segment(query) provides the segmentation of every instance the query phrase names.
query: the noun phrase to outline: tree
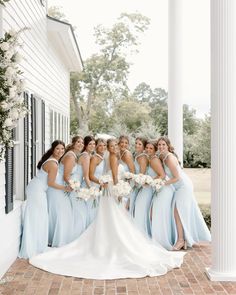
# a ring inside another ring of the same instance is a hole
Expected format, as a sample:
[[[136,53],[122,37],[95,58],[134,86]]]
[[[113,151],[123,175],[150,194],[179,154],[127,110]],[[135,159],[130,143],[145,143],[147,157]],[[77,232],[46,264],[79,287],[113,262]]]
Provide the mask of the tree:
[[[131,132],[135,132],[141,125],[150,121],[150,108],[148,104],[149,103],[145,103],[139,102],[135,100],[130,100],[124,99],[116,104],[114,108],[114,110],[112,116],[117,123],[120,122],[126,126],[130,133]]]
[[[111,28],[105,28],[101,25],[97,26],[95,30],[96,43],[99,45],[100,49],[98,53],[93,55],[84,62],[84,71],[78,75],[78,88],[80,92],[77,98],[79,105],[79,110],[77,114],[80,128],[89,130],[89,122],[94,105],[97,99],[101,97],[107,102],[107,106],[110,107],[115,102],[127,96],[128,92],[128,89],[126,81],[129,73],[130,65],[126,57],[128,49],[130,50],[137,49],[139,35],[147,29],[149,24],[149,19],[146,17],[136,13],[132,14],[123,13]]]

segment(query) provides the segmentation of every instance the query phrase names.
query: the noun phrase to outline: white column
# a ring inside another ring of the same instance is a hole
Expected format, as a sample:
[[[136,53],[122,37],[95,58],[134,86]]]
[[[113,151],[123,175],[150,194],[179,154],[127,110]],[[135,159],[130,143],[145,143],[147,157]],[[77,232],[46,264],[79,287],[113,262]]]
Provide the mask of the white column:
[[[183,100],[183,91],[182,70],[183,66],[182,59],[183,52],[182,45],[182,37],[183,33],[182,22],[183,18],[182,13],[182,0],[169,0],[169,55],[168,78],[168,135],[173,145],[181,163],[183,163]]]
[[[212,126],[212,256],[212,266],[207,271],[209,278],[214,281],[236,281],[236,0],[211,0],[211,82]]]

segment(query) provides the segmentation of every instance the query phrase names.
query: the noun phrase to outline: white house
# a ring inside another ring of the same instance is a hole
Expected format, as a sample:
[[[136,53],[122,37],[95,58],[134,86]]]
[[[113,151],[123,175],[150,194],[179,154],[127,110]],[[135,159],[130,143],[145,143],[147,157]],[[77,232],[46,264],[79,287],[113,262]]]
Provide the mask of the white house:
[[[24,94],[25,102],[30,112],[20,123],[14,132],[15,144],[13,149],[7,151],[5,163],[0,162],[0,277],[4,274],[17,257],[21,231],[21,209],[25,194],[25,189],[29,181],[36,174],[36,164],[43,153],[54,139],[61,139],[68,143],[69,130],[70,94],[70,71],[82,71],[82,62],[77,42],[70,24],[56,20],[47,16],[47,3],[43,0],[10,0],[4,9],[0,4],[0,36],[10,29],[19,30],[25,27],[29,28],[20,35],[23,42],[22,54],[24,58],[21,65],[27,85],[27,90]]]

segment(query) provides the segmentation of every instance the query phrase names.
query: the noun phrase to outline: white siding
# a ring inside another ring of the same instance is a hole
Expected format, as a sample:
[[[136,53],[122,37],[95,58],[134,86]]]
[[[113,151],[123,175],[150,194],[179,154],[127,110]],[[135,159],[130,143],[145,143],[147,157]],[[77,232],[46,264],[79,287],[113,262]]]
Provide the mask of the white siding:
[[[27,93],[32,94],[37,98],[45,100],[45,141],[46,145],[45,149],[47,150],[51,143],[50,126],[50,108],[68,119],[65,121],[68,123],[70,105],[69,104],[69,74],[69,70],[63,57],[52,42],[50,36],[47,30],[46,8],[41,5],[39,0],[12,0],[6,4],[6,8],[0,9],[0,35],[12,28],[18,31],[25,27],[30,28],[21,34],[21,39],[23,43],[23,47],[21,51],[24,58],[22,62],[22,70],[27,83]],[[5,164],[0,162],[0,233],[1,237],[0,254],[0,278],[17,256],[19,246],[21,210],[21,201],[14,202],[14,210],[8,214],[5,214]],[[24,148],[23,133],[23,119],[18,128],[20,145],[18,149],[20,157],[16,165],[17,169],[16,173],[18,181],[16,199],[23,200],[23,152]],[[38,131],[39,145],[37,149],[37,161],[41,156],[41,133],[40,110],[38,121]],[[31,119],[29,115],[29,128],[31,128]],[[29,157],[31,153],[31,149],[29,149]],[[67,125],[67,132],[70,130]],[[68,133],[66,136],[68,141]],[[28,141],[31,142],[31,137]]]

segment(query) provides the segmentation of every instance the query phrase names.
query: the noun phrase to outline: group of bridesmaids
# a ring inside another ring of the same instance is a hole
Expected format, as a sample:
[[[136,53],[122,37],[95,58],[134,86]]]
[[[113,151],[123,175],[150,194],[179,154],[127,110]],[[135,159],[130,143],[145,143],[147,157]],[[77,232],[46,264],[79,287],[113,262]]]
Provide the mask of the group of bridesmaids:
[[[67,244],[79,237],[84,230],[94,221],[99,204],[95,207],[92,198],[87,201],[77,198],[77,193],[68,185],[71,180],[79,181],[82,187],[100,186],[99,179],[104,173],[105,163],[104,156],[109,147],[104,139],[95,139],[91,136],[75,136],[67,147],[60,139],[53,142],[50,149],[43,155],[37,166],[38,172],[29,184],[26,191],[27,201],[23,216],[23,229],[19,257],[29,258],[39,253],[45,252],[48,246],[57,247]],[[144,138],[138,136],[135,141],[135,156],[129,151],[129,138],[121,135],[118,141],[119,151],[117,155],[126,172],[147,174],[155,178],[165,179],[165,184],[159,192],[155,194],[150,186],[146,185],[140,188],[134,188],[125,206],[134,222],[143,233],[159,243],[168,250],[179,250],[195,244],[201,241],[210,241],[210,233],[205,223],[193,194],[193,187],[191,181],[180,167],[178,159],[170,142],[167,137],[161,137],[157,140],[148,141]]]

